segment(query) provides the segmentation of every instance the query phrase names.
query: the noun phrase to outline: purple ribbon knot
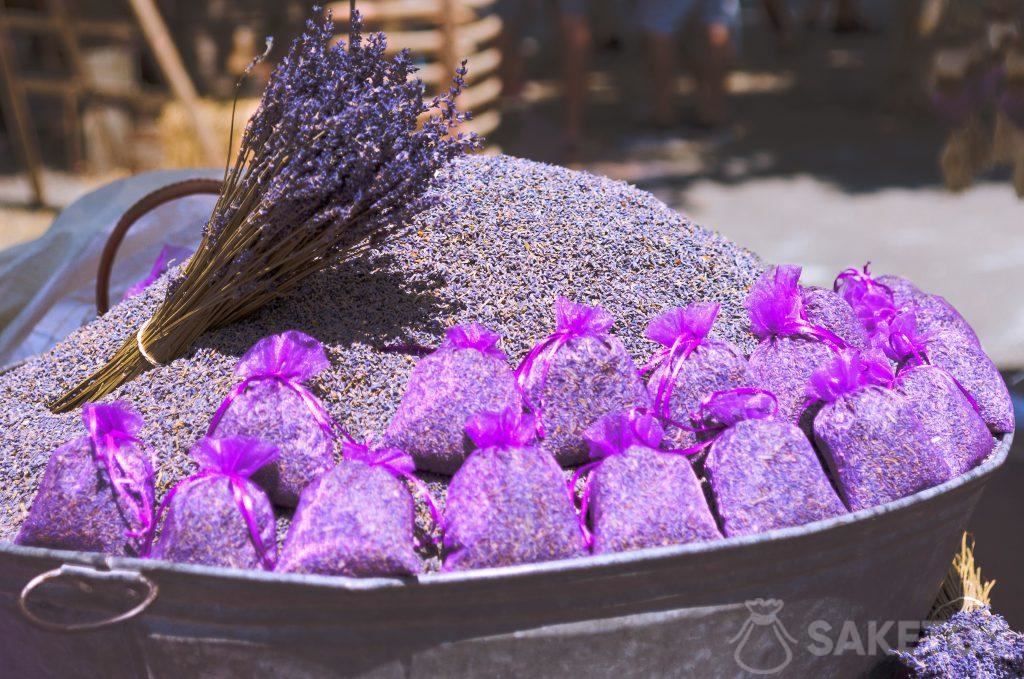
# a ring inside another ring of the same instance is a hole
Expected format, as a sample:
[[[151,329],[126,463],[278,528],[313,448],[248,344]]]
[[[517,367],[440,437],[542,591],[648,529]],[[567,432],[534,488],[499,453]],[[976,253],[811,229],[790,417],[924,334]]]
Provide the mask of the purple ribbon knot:
[[[142,418],[123,401],[110,404],[87,404],[83,406],[82,417],[92,445],[94,458],[106,471],[115,496],[115,502],[122,511],[128,511],[130,515],[126,521],[129,525],[125,532],[127,538],[141,541],[140,551],[144,551],[151,538],[154,525],[152,492],[153,474],[151,464],[144,454],[137,455],[134,464],[125,458],[125,451],[131,447],[144,445],[136,435],[142,426]]]

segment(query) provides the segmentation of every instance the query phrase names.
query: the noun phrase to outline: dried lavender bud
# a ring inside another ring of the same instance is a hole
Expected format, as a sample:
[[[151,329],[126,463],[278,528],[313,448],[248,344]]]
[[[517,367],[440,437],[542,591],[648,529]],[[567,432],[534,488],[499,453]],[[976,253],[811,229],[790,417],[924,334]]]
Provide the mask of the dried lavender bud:
[[[467,432],[478,447],[468,458],[452,479],[448,489],[444,519],[444,541],[445,557],[442,570],[453,571],[547,561],[584,555],[587,551],[562,471],[551,456],[534,445],[534,419],[511,410],[500,413],[483,413],[473,417],[467,426]]]
[[[411,495],[401,480],[381,466],[373,466],[361,460],[345,459],[304,490],[282,550],[276,571],[350,576],[354,577],[408,575],[422,571],[422,563],[414,550],[414,504]]]
[[[1024,676],[1024,636],[1010,629],[1004,618],[985,607],[967,611],[959,611],[941,624],[929,626],[911,651],[896,651],[897,656],[906,669],[917,679],[983,678],[988,679],[1014,679]]]
[[[449,329],[445,341],[438,350],[420,360],[413,371],[394,417],[384,435],[383,444],[406,451],[414,458],[418,469],[447,474],[457,471],[473,447],[463,430],[471,416],[481,411],[522,410],[522,402],[505,355],[497,346],[500,336],[475,323]]]
[[[234,371],[244,379],[227,398],[212,421],[207,435],[221,438],[242,436],[261,440],[276,447],[279,455],[271,463],[253,475],[253,480],[265,489],[274,505],[294,508],[304,487],[331,468],[334,461],[333,426],[322,404],[303,384],[330,367],[322,345],[312,337],[297,331],[288,331],[259,340],[240,360]]]
[[[662,418],[666,433],[666,445],[678,449],[690,447],[696,443],[695,434],[688,429],[692,424],[690,414],[696,410],[703,399],[715,392],[752,385],[753,379],[745,357],[733,343],[707,338],[719,309],[717,304],[696,303],[685,308],[672,309],[656,318],[648,326],[647,337],[667,348],[654,356],[648,365],[653,367],[647,386],[652,400],[653,412]]]
[[[704,468],[714,499],[715,508],[725,536],[753,534],[773,529],[800,525],[844,514],[846,510],[832,486],[813,448],[802,431],[792,423],[778,419],[746,419],[738,422],[727,429],[713,442],[704,463]]]
[[[835,292],[817,287],[806,287],[801,289],[801,296],[806,319],[813,325],[825,328],[839,337],[848,345],[858,349],[865,349],[868,344],[868,335],[850,304]]]
[[[652,416],[634,412],[610,414],[589,427],[585,435],[591,447],[591,456],[600,460],[590,473],[584,493],[593,540],[591,550],[597,554],[717,539],[721,536],[690,462],[685,456],[658,450],[664,432]]]
[[[196,471],[188,448],[206,432],[210,419],[237,381],[231,369],[255,341],[286,328],[297,328],[324,341],[332,366],[310,385],[338,424],[359,437],[387,428],[416,360],[406,354],[381,349],[402,343],[437,347],[449,325],[477,320],[501,333],[506,351],[519,362],[550,319],[550,297],[536,295],[536,290],[556,290],[573,298],[599,301],[620,322],[615,334],[635,357],[651,349],[642,332],[652,316],[673,306],[698,300],[715,300],[723,305],[710,334],[748,352],[755,346],[742,305],[747,288],[763,268],[757,257],[717,234],[698,227],[650,195],[623,182],[506,156],[469,156],[442,168],[431,190],[438,203],[414,219],[409,236],[388,242],[373,263],[357,261],[316,274],[298,289],[242,321],[208,332],[184,358],[151,370],[119,388],[112,396],[134,405],[147,422],[140,434],[156,454],[158,500],[176,483]],[[121,303],[44,354],[0,377],[0,444],[9,454],[0,466],[0,540],[13,540],[41,479],[49,452],[80,435],[77,415],[54,415],[43,405],[91,373],[96,357],[111,355],[152,313],[166,294],[166,276],[138,296]],[[556,228],[536,229],[538,213]]]
[[[927,365],[920,365],[900,372],[896,382],[896,389],[910,401],[920,421],[929,442],[943,454],[955,477],[977,466],[994,448],[994,440],[984,421],[949,375],[939,368]]]
[[[536,345],[517,370],[523,401],[536,416],[542,448],[564,466],[578,465],[588,460],[588,447],[582,436],[584,430],[603,415],[635,408],[650,408],[650,397],[633,361],[620,340],[608,333],[614,321],[603,309],[574,303],[560,296],[555,302],[556,330],[551,336]]]
[[[943,483],[954,475],[941,451],[932,444],[912,402],[896,391],[881,386],[867,385],[842,394],[823,406],[814,419],[813,429],[818,448],[836,480],[840,494],[851,511],[879,505]]]
[[[152,558],[188,563],[249,569],[263,567],[270,570],[273,566],[277,549],[275,516],[267,496],[249,477],[258,469],[272,461],[277,452],[275,448],[254,439],[234,437],[219,439],[202,439],[191,451],[202,470],[171,489],[161,508],[161,513],[165,513],[159,537],[152,550]]]
[[[136,435],[142,424],[141,418],[121,402],[108,405],[86,404],[81,417],[88,434],[72,441],[54,451],[49,457],[41,484],[15,542],[24,545],[135,556],[144,554],[152,532],[154,493],[150,453]]]
[[[927,358],[930,363],[944,370],[955,379],[974,400],[981,415],[990,429],[996,433],[1008,433],[1014,430],[1015,422],[1012,402],[1006,385],[996,366],[979,345],[955,331],[944,331],[929,337],[926,343]]]

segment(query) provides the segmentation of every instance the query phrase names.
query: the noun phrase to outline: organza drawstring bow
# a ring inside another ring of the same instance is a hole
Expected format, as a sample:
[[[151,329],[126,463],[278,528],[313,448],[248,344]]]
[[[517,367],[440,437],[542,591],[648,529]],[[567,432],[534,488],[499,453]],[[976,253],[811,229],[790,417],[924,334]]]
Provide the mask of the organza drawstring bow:
[[[329,414],[317,398],[303,383],[327,369],[330,365],[321,343],[302,332],[291,330],[259,340],[244,356],[235,367],[235,373],[245,378],[227,396],[216,411],[207,429],[207,436],[212,436],[231,404],[244,393],[251,383],[263,380],[275,380],[299,396],[321,429],[331,438],[336,438],[336,426]],[[347,441],[352,439],[342,428],[341,433]]]
[[[671,309],[652,320],[646,331],[647,338],[666,347],[653,357],[651,361],[640,369],[640,374],[644,375],[653,370],[656,377],[656,387],[653,402],[654,411],[663,421],[678,427],[687,426],[671,420],[671,399],[679,373],[687,359],[706,338],[712,327],[721,306],[716,303],[696,303],[685,307]]]
[[[599,337],[608,331],[614,323],[613,317],[601,308],[588,306],[573,302],[559,295],[553,307],[556,317],[556,331],[534,347],[517,369],[515,373],[516,382],[524,400],[533,412],[535,416],[537,434],[541,437],[545,436],[543,425],[543,392],[553,358],[560,348],[572,339],[587,336]],[[530,403],[527,395],[529,388],[535,386],[538,392],[537,403]],[[539,364],[540,370],[539,380],[534,373]]]
[[[249,487],[253,482],[249,479],[256,471],[274,461],[278,455],[277,448],[258,439],[243,437],[228,437],[218,439],[207,437],[200,440],[189,453],[200,466],[200,471],[172,488],[162,502],[158,514],[158,520],[165,512],[178,492],[204,482],[226,479],[230,486],[233,499],[246,524],[254,548],[265,570],[273,570],[276,560],[276,551],[265,544],[256,518],[253,497]]]
[[[568,485],[570,496],[574,501],[574,492],[580,478],[600,465],[609,457],[623,453],[633,446],[640,446],[657,450],[662,441],[664,434],[663,428],[654,416],[637,410],[613,413],[600,418],[585,431],[583,435],[590,448],[590,455],[593,461],[580,466],[574,473]],[[581,493],[578,518],[580,530],[588,549],[593,547],[593,535],[588,525],[588,517],[592,475],[588,475]]]
[[[934,365],[928,357],[927,344],[929,337],[918,332],[915,313],[911,312],[904,312],[896,316],[888,326],[888,335],[882,345],[885,355],[897,364],[896,375],[915,366],[928,365],[945,374],[956,386],[976,412],[983,417],[980,406],[975,399],[954,375],[945,369]]]
[[[364,463],[372,467],[379,467],[387,472],[397,479],[405,481],[412,485],[414,489],[420,493],[430,513],[434,525],[438,528],[442,526],[442,518],[431,493],[426,484],[414,475],[416,468],[413,458],[407,453],[397,448],[375,446],[373,440],[362,444],[355,441],[345,441],[342,445],[342,458],[348,460],[356,460]],[[437,540],[431,535],[431,541],[437,544]]]
[[[836,277],[833,286],[834,291],[846,300],[854,310],[858,318],[869,334],[873,334],[888,324],[897,314],[892,289],[871,276],[868,261],[861,270],[851,267],[844,270]]]
[[[507,363],[507,357],[498,345],[502,336],[479,323],[462,324],[447,329],[444,342],[440,345],[440,349],[453,349],[457,350],[472,349]]]
[[[794,265],[779,265],[761,275],[750,288],[745,304],[748,311],[752,330],[757,337],[762,340],[773,337],[799,335],[819,340],[834,350],[845,348],[846,342],[828,329],[811,323],[807,320],[799,285],[802,268]]]
[[[123,401],[110,404],[85,404],[82,410],[82,419],[92,444],[94,458],[106,469],[119,509],[130,512],[129,527],[125,532],[126,537],[138,541],[139,551],[145,551],[151,539],[154,525],[153,508],[153,469],[142,449],[143,445],[136,435],[143,425],[142,418]],[[124,458],[124,449],[138,445],[140,452],[133,460]]]
[[[870,354],[866,354],[850,348],[836,354],[824,367],[812,373],[808,381],[806,408],[817,402],[832,403],[845,394],[864,386],[879,386],[889,388],[893,386],[894,375],[889,365],[884,358]]]

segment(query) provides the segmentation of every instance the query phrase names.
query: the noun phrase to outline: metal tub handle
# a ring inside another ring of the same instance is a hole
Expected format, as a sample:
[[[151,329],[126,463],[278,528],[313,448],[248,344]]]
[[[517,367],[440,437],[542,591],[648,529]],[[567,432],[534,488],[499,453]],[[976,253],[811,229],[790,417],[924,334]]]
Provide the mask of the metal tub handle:
[[[159,589],[157,584],[139,572],[122,570],[114,570],[102,571],[79,565],[64,564],[58,568],[43,573],[30,580],[21,591],[18,601],[18,606],[21,613],[29,622],[43,629],[62,632],[76,632],[100,629],[129,620],[145,611],[157,598]],[[147,593],[138,604],[126,611],[103,619],[81,623],[66,623],[48,620],[40,617],[29,608],[29,598],[33,591],[47,582],[63,578],[70,578],[77,581],[79,589],[87,593],[93,590],[91,583],[121,582],[131,587],[142,585]]]

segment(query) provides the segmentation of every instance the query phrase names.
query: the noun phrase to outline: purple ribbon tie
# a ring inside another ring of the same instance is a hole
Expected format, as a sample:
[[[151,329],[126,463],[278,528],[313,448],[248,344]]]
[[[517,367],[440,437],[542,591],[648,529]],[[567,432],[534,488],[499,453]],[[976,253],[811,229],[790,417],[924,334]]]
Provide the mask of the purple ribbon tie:
[[[117,504],[123,510],[126,506],[131,514],[125,534],[130,539],[142,541],[141,546],[144,551],[152,535],[154,522],[151,494],[147,492],[147,484],[152,484],[152,467],[143,454],[137,457],[143,467],[141,480],[124,457],[125,448],[144,445],[135,435],[142,425],[142,419],[124,403],[118,402],[109,405],[89,404],[83,405],[82,418],[91,441],[95,459],[104,467],[111,482]]]

